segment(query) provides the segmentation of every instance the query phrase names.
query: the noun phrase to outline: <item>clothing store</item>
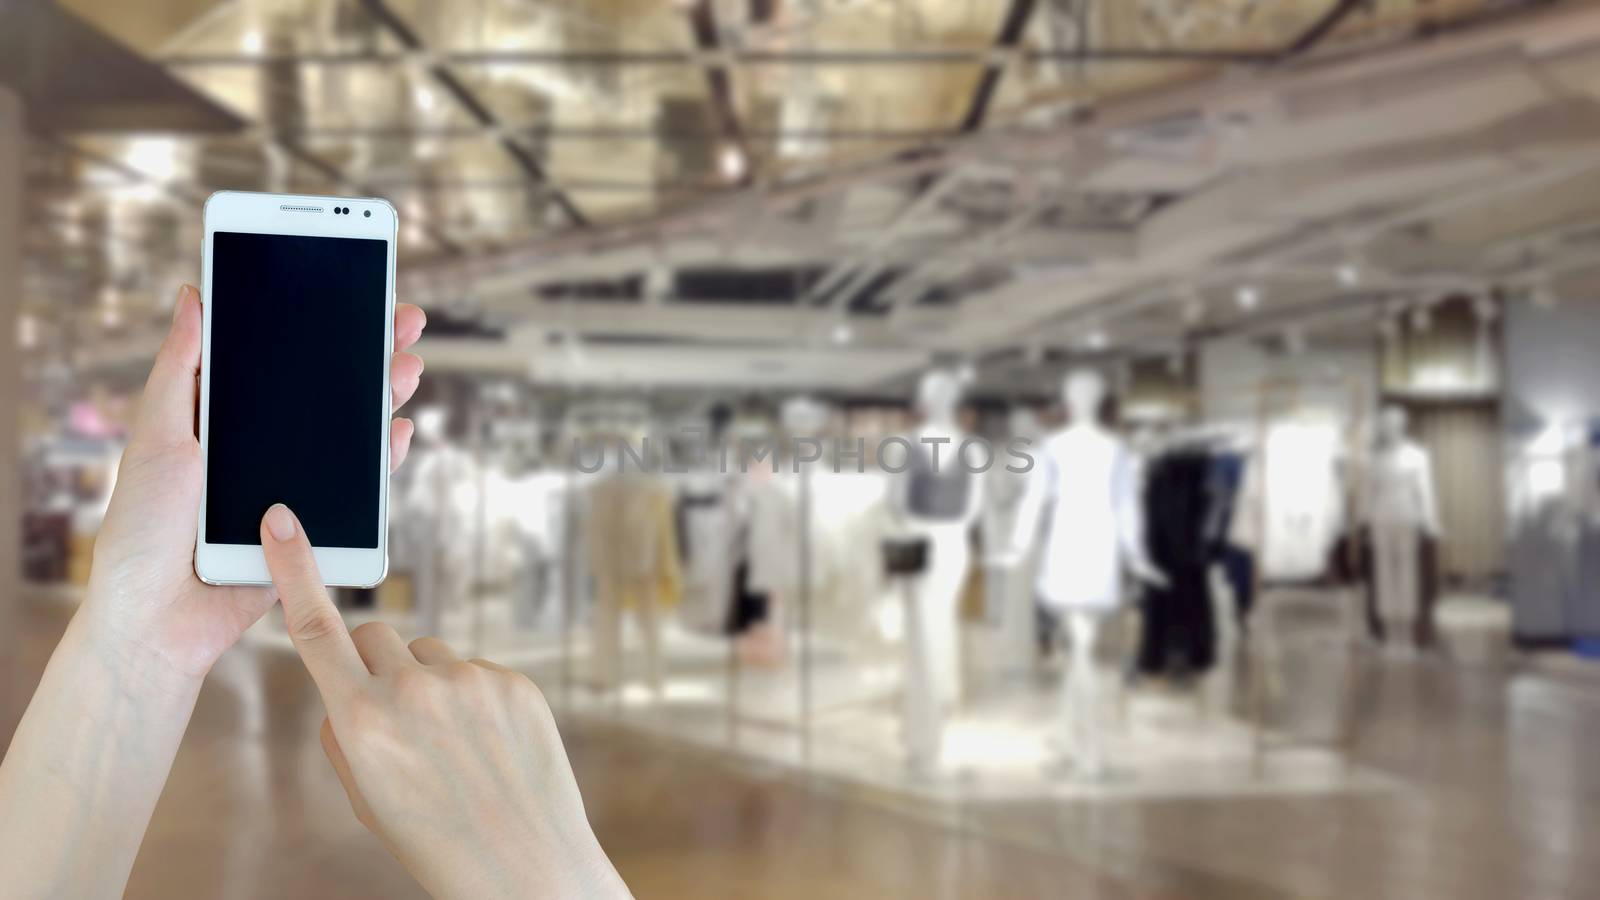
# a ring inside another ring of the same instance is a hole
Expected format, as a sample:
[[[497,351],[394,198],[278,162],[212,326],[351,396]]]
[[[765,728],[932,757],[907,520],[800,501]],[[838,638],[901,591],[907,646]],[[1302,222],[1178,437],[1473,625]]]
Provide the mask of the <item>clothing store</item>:
[[[1600,784],[1585,745],[1600,719],[1600,362],[1600,5],[1590,0],[589,0],[253,0],[151,4],[42,0],[0,12],[0,336],[0,415],[0,573],[0,748],[75,615],[94,606],[95,562],[155,357],[181,315],[179,285],[205,285],[213,192],[284,195],[271,206],[351,228],[392,211],[383,328],[388,365],[371,532],[388,564],[373,587],[330,590],[347,626],[377,623],[531,678],[558,723],[595,835],[638,896],[1582,896],[1593,893]],[[411,883],[346,810],[318,731],[326,715],[278,607],[269,608],[210,669],[126,896],[410,896]],[[250,359],[242,381],[363,365],[354,346],[345,360]],[[304,454],[355,447],[263,413]],[[212,394],[197,377],[195,453],[207,461]],[[198,322],[215,324],[227,292],[207,288]]]

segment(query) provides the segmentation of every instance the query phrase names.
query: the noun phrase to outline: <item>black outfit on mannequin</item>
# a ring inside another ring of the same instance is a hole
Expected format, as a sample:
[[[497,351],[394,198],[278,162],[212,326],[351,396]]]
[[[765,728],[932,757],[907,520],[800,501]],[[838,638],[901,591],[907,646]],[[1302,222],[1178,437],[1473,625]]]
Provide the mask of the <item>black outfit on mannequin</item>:
[[[1148,470],[1144,495],[1146,540],[1151,560],[1169,579],[1168,587],[1143,586],[1144,624],[1138,666],[1143,674],[1195,675],[1205,671],[1215,662],[1215,628],[1208,574],[1216,543],[1209,539],[1217,493],[1209,454],[1195,450],[1177,450],[1153,459]]]

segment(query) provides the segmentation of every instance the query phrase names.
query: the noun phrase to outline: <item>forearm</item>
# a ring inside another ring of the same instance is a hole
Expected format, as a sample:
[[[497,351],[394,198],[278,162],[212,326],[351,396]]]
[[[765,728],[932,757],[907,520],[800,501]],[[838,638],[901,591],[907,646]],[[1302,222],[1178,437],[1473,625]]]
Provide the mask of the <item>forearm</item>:
[[[94,624],[80,611],[56,649],[0,768],[0,872],[6,873],[7,896],[120,897],[152,813],[164,785],[196,699],[200,680],[175,674],[163,660],[127,651],[113,652],[95,637]]]

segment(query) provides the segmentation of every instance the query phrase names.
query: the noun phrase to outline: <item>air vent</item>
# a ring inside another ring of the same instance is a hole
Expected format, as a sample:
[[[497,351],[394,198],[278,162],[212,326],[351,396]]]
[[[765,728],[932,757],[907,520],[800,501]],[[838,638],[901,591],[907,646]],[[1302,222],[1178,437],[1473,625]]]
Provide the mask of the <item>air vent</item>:
[[[314,212],[319,213],[323,211],[322,207],[311,206],[291,205],[280,205],[280,209],[284,211],[309,212]]]

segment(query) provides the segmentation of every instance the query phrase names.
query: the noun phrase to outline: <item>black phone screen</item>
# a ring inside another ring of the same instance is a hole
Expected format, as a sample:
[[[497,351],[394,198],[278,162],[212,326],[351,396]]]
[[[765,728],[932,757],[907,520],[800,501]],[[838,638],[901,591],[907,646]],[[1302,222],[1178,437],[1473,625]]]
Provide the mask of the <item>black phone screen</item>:
[[[387,301],[387,242],[373,239],[217,232],[213,235],[211,296],[204,298],[211,321],[205,538],[208,543],[259,545],[260,520],[272,503],[284,502],[298,515],[313,546],[375,549],[378,545],[382,462]]]

